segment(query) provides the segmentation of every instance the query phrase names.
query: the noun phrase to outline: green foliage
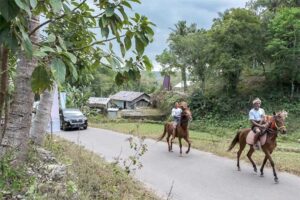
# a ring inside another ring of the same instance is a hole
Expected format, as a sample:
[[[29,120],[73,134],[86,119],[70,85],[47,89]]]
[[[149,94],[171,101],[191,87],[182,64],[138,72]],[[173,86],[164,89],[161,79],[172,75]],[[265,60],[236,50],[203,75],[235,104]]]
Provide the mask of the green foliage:
[[[193,118],[198,119],[206,118],[209,119],[214,118],[218,120],[225,120],[229,118],[230,119],[238,116],[241,114],[247,115],[247,110],[250,104],[249,105],[249,100],[241,97],[235,96],[228,96],[225,94],[217,96],[207,96],[203,95],[202,91],[194,91],[194,93],[189,97],[189,101],[190,109],[192,110],[193,114]]]
[[[11,191],[14,193],[22,192],[23,189],[31,184],[33,180],[33,177],[29,178],[27,177],[25,165],[17,168],[12,165],[11,162],[13,159],[11,155],[12,154],[7,153],[4,157],[1,158],[0,163],[0,190],[3,191]]]
[[[67,99],[67,107],[72,108],[78,108],[82,110],[84,109],[84,108],[87,104],[88,99],[91,95],[90,89],[84,86],[82,87],[76,87],[69,85],[68,84],[66,88],[65,86],[65,92],[68,94]]]
[[[52,90],[51,89],[51,87],[53,80],[51,72],[45,67],[45,66],[41,65],[37,67],[36,67],[33,72],[31,81],[31,85],[33,92],[37,93],[41,93],[46,89]]]
[[[161,90],[154,93],[152,99],[153,106],[158,108],[163,111],[164,114],[167,114],[167,117],[171,112],[171,111],[174,106],[175,102],[187,101],[187,96],[183,94],[175,92],[169,91]]]
[[[146,139],[142,137],[136,138],[130,137],[126,140],[128,140],[130,147],[130,149],[132,149],[134,153],[127,158],[126,159],[118,158],[114,164],[120,164],[121,161],[125,169],[125,172],[128,174],[135,172],[137,169],[141,169],[143,166],[141,161],[140,160],[142,156],[146,153],[148,149],[146,144],[144,143],[144,139]],[[137,127],[137,131],[138,133],[139,126],[138,124]]]
[[[297,0],[250,0],[247,4],[249,5],[247,6],[253,9],[258,10],[262,8],[266,8],[269,11],[275,12],[279,9],[283,7],[298,7],[300,6],[300,2]]]
[[[97,67],[108,66],[124,78],[116,80],[120,84],[132,80],[136,80],[140,78],[139,70],[146,69],[151,71],[152,65],[148,57],[144,54],[144,50],[147,45],[153,41],[153,34],[152,27],[155,25],[146,17],[136,13],[131,18],[129,15],[130,11],[125,11],[125,7],[132,8],[131,4],[140,3],[139,1],[134,1],[126,0],[118,2],[107,0],[93,3],[93,7],[85,1],[79,3],[75,1],[50,0],[40,3],[35,0],[1,0],[0,17],[0,43],[5,45],[12,50],[23,49],[28,57],[37,59],[41,66],[46,66],[51,62],[52,70],[50,71],[39,69],[33,74],[33,83],[34,91],[39,93],[48,88],[53,81],[46,79],[44,83],[39,77],[43,74],[47,77],[52,77],[59,85],[63,84],[65,80],[73,85],[77,85],[87,84],[93,78],[91,74]],[[37,44],[36,41],[32,42],[30,36],[39,29],[47,24],[49,26],[43,30],[49,35]],[[30,32],[28,26],[33,15],[35,16],[42,15],[46,16],[45,22]],[[122,60],[113,50],[111,40],[116,40],[119,44],[122,55]],[[98,25],[100,27],[99,31],[105,37],[100,40],[96,38],[96,33],[90,30]],[[133,52],[137,55],[131,58],[124,57],[127,51]],[[135,41],[136,46],[133,50],[131,43]],[[107,51],[105,46],[110,46]],[[121,38],[125,36],[124,42]]]
[[[295,89],[300,87],[300,71],[299,67],[300,47],[300,8],[285,8],[278,11],[275,16],[271,21],[268,28],[270,33],[268,45],[266,48],[272,57],[273,63],[276,66],[272,72],[273,76],[277,77],[279,83],[291,84],[291,97],[293,97]]]
[[[242,70],[246,65],[250,63],[251,59],[255,53],[261,35],[260,31],[261,29],[260,24],[259,17],[249,10],[243,9],[237,8],[239,9],[231,9],[227,11],[222,15],[220,19],[216,20],[213,25],[211,30],[211,34],[213,45],[212,51],[214,55],[212,61],[212,65],[216,67],[220,74],[224,79],[225,83],[224,85],[228,92],[232,93],[236,92],[236,88]]]
[[[161,63],[164,68],[162,74],[168,75],[173,74],[172,70],[180,70],[181,72],[181,76],[184,86],[184,91],[188,90],[187,89],[186,87],[187,75],[187,70],[188,66],[185,64],[187,63],[185,59],[186,54],[187,54],[185,49],[186,47],[186,43],[184,42],[184,38],[189,36],[189,34],[196,32],[197,28],[196,29],[196,24],[191,24],[189,27],[186,22],[187,21],[178,21],[178,23],[174,25],[176,29],[171,32],[168,39],[169,46],[169,50],[165,49],[162,54],[157,56],[156,59],[159,63]]]
[[[64,83],[65,79],[66,71],[66,67],[64,63],[61,59],[57,58],[56,58],[54,59],[53,59],[51,63],[51,67],[53,74],[54,77],[58,82],[60,84]]]
[[[1,7],[0,10],[1,15],[5,18],[6,21],[8,22],[15,18],[18,14],[20,10],[18,6],[16,5],[15,1],[9,0],[0,0]],[[16,2],[18,2],[17,0]]]

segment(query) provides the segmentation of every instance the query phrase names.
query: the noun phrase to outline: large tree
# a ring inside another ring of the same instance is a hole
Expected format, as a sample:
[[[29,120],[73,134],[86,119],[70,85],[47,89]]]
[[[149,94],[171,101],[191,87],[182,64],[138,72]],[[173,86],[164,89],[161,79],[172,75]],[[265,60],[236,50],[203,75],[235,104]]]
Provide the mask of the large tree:
[[[109,66],[117,70],[116,80],[118,84],[126,80],[128,76],[132,76],[131,70],[137,76],[140,68],[151,68],[151,64],[147,56],[144,55],[144,49],[152,40],[153,32],[151,28],[152,23],[145,17],[136,13],[131,19],[125,11],[125,7],[130,9],[132,2],[141,2],[138,0],[125,0],[115,1],[105,0],[94,1],[93,10],[86,0],[79,2],[72,0],[67,1],[63,0],[51,1],[21,0],[1,0],[0,15],[1,26],[0,27],[0,44],[11,50],[17,50],[20,60],[17,69],[17,76],[15,80],[15,91],[14,99],[8,120],[8,124],[6,132],[2,141],[0,151],[2,157],[7,150],[13,150],[16,156],[16,160],[21,162],[25,159],[27,151],[33,99],[32,87],[33,91],[40,93],[47,89],[52,90],[51,86],[55,82],[62,86],[67,76],[77,79],[82,76],[78,72],[85,67],[83,61],[87,58],[96,65],[101,66]],[[120,51],[123,58],[120,58],[114,53],[111,42],[106,51],[105,45],[115,39],[120,47]],[[133,58],[126,58],[125,53],[129,50],[135,50],[136,56]],[[96,38],[94,32],[90,29],[98,25],[98,31],[103,36],[100,38]],[[47,35],[41,39],[39,39],[38,31],[42,28],[45,28]],[[39,25],[37,20],[39,15],[45,16],[45,21]],[[135,48],[131,48],[133,40],[135,43]],[[77,35],[79,31],[82,35]],[[87,54],[92,54],[89,58]],[[82,31],[83,27],[86,32]]]
[[[255,54],[257,47],[259,44],[261,32],[261,29],[259,17],[249,10],[243,9],[237,8],[239,9],[231,9],[227,11],[218,19],[214,23],[210,31],[211,36],[212,40],[213,50],[213,65],[224,80],[225,89],[230,93],[235,93],[242,69],[249,64],[252,60]]]
[[[283,8],[277,12],[275,17],[271,21],[268,28],[270,33],[267,48],[272,57],[273,63],[275,66],[274,72],[277,82],[282,83],[290,83],[290,97],[293,97],[297,87],[300,88],[300,8]]]
[[[157,56],[157,61],[161,63],[166,69],[163,71],[168,73],[174,69],[180,70],[181,74],[182,81],[184,86],[184,90],[186,93],[187,89],[187,74],[188,66],[184,59],[185,53],[185,47],[184,38],[190,34],[195,32],[197,31],[196,24],[191,24],[189,27],[186,22],[187,21],[177,21],[179,22],[175,25],[175,29],[172,29],[172,31],[169,36],[168,41],[169,45],[169,49],[164,50],[162,54]]]
[[[205,90],[206,80],[211,67],[210,64],[213,54],[210,52],[212,47],[211,46],[211,39],[208,33],[208,31],[202,29],[195,33],[190,34],[187,36],[182,38],[182,49],[183,59],[186,64],[191,72],[191,78],[197,81],[200,81],[201,83],[200,87],[203,93],[205,93]]]

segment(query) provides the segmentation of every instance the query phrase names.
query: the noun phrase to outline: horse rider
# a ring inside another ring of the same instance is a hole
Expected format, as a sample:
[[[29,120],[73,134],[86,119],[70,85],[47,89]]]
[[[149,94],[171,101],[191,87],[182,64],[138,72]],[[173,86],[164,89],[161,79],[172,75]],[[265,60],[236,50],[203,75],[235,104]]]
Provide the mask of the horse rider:
[[[171,112],[171,114],[173,121],[173,133],[172,135],[175,139],[176,132],[176,128],[177,124],[181,123],[180,122],[182,110],[180,107],[178,102],[175,102],[175,105]]]
[[[260,107],[261,105],[261,100],[258,98],[257,98],[253,100],[253,107],[249,112],[249,119],[251,123],[252,127],[251,128],[254,133],[255,133],[254,142],[254,147],[255,145],[256,149],[259,149],[259,146],[257,145],[257,141],[260,139],[258,138],[264,134],[265,134],[267,127],[268,129],[269,124],[264,120],[265,116],[265,110]]]

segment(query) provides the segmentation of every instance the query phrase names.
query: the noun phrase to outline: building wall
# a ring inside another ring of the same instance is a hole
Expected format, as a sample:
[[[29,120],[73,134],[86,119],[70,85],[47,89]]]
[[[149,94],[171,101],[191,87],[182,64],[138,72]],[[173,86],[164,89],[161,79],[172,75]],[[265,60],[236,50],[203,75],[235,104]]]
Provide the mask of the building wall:
[[[112,104],[114,104],[118,106],[119,108],[126,109],[135,109],[137,107],[143,107],[148,105],[150,101],[150,97],[144,94],[132,101],[131,102],[118,100],[112,100]],[[125,104],[125,108],[124,106],[124,102],[126,102]]]
[[[117,105],[117,107],[124,109],[124,101],[118,100],[113,100],[113,103]]]
[[[139,102],[144,99],[144,101],[146,101],[150,102],[150,97],[144,94],[145,95],[143,95],[131,102],[128,102],[129,106],[128,104],[128,108],[133,109],[135,109],[137,107],[142,107],[140,106],[135,103]]]
[[[150,103],[146,101],[142,99],[143,100],[138,101],[135,105],[136,109],[138,107],[147,107],[149,104]]]

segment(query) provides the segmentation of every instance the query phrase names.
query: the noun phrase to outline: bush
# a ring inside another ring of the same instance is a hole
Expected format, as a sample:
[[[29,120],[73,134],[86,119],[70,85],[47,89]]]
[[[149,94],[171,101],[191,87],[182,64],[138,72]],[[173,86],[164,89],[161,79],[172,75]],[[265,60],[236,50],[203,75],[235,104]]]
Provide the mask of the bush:
[[[159,108],[162,111],[168,116],[170,114],[175,102],[186,101],[187,101],[187,96],[184,94],[179,92],[173,91],[160,90],[152,96],[152,101],[155,107]]]

